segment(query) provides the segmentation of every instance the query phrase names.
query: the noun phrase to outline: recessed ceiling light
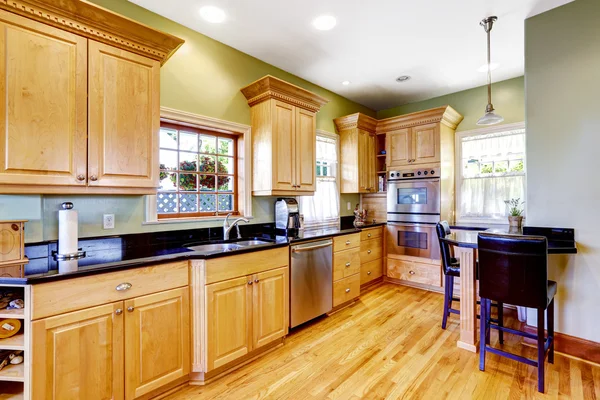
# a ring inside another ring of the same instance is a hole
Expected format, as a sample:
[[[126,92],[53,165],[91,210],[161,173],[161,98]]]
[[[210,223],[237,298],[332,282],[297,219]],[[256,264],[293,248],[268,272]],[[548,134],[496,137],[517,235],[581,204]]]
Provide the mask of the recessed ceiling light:
[[[411,77],[407,75],[402,75],[404,76],[399,76],[396,80],[397,82],[402,83],[407,81],[411,79]]]
[[[202,18],[208,22],[213,23],[221,23],[225,21],[226,17],[225,12],[221,9],[217,7],[213,6],[205,6],[199,9],[199,13]]]
[[[477,69],[478,72],[487,72],[488,70],[488,65],[486,64],[484,64]],[[492,71],[498,68],[499,66],[499,64],[495,63],[490,63],[490,70],[492,70]]]
[[[336,25],[337,21],[335,17],[328,15],[321,15],[314,19],[312,23],[313,25],[316,29],[325,31],[333,29]]]
[[[342,80],[342,85],[346,86],[350,84],[351,82],[347,80],[343,81]]]

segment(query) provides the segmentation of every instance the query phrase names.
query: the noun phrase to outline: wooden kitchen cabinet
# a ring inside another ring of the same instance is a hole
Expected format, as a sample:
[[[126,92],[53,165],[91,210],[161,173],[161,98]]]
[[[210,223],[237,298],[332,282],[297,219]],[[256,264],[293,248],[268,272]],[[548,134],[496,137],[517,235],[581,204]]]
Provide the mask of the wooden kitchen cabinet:
[[[87,39],[66,31],[4,11],[0,10],[0,117],[0,185],[36,186],[41,185],[86,185],[76,177],[86,175],[87,151]]]
[[[376,227],[368,228],[363,229],[360,234],[360,286],[365,287],[376,282],[380,281],[383,274],[383,261],[384,247],[383,228],[381,225]]]
[[[184,287],[124,301],[125,319],[125,400],[138,398],[189,375],[190,366],[190,329],[189,288]]]
[[[99,400],[108,399],[118,400],[124,398],[124,323],[123,302],[116,302],[32,322],[32,355],[33,359],[32,399],[62,400],[81,399]]]
[[[349,234],[333,237],[333,276],[332,303],[334,310],[341,308],[354,301],[360,294],[360,233]]]
[[[141,187],[154,188],[158,187],[158,156],[160,120],[160,62],[131,52],[89,40],[89,104],[88,185],[93,186],[118,187]]]
[[[375,130],[377,121],[374,119],[363,114],[357,113],[349,116],[338,118],[334,120],[340,137],[340,155],[341,189],[341,193],[373,193],[378,191],[376,163],[376,141]]]
[[[289,271],[288,266],[256,274],[254,278],[253,293],[253,348],[258,348],[286,335],[288,330],[289,320],[289,304],[287,295],[289,284]]]
[[[386,135],[386,140],[387,148],[386,150],[387,158],[386,162],[388,166],[397,166],[410,164],[412,159],[412,134],[410,128],[406,128],[388,132]]]
[[[46,0],[27,0],[27,8],[0,1],[0,125],[0,193],[39,193],[81,194],[90,193],[153,194],[158,186],[159,77],[160,64],[167,60],[182,43],[181,39],[155,30],[86,2],[75,0],[61,0],[60,7]]]
[[[266,76],[241,90],[251,107],[253,162],[253,195],[257,196],[292,195],[311,195],[315,192],[316,156],[316,113],[328,100],[306,90],[271,76]]]

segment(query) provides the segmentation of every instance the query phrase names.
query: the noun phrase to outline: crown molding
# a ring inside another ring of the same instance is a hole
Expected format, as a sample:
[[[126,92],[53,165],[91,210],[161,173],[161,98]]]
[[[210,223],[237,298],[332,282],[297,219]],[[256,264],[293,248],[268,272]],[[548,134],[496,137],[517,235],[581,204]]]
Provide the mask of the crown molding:
[[[83,0],[0,0],[0,9],[76,34],[80,36],[116,47],[159,61],[164,64],[185,41],[172,35],[157,30],[133,20]]]
[[[241,89],[249,104],[251,106],[270,99],[275,99],[313,112],[317,112],[324,105],[330,101],[316,94],[272,76],[268,75],[260,79]]]
[[[390,118],[379,120],[377,124],[377,133],[384,133],[389,131],[421,125],[431,123],[441,123],[455,130],[464,117],[449,105],[444,106],[427,110]]]
[[[360,113],[357,113],[342,117],[334,119],[334,122],[338,131],[353,129],[357,128],[372,133],[376,133],[377,123],[378,125],[378,120],[367,115]]]

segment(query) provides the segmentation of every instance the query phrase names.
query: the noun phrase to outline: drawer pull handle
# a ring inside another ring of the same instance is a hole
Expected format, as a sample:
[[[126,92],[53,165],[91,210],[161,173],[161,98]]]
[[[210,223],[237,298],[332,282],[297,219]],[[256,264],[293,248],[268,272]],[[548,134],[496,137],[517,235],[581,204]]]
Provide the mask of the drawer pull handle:
[[[371,233],[369,233],[366,235],[370,238],[371,237]]]
[[[121,315],[123,312],[123,310],[119,308],[115,310],[115,314],[117,315]]]
[[[416,273],[414,271],[410,270],[409,273],[410,275],[414,275]]]
[[[344,265],[347,267],[348,267],[352,264],[349,262],[348,262]]]
[[[366,253],[371,254],[371,250],[370,249],[366,251],[368,252]]]
[[[134,307],[133,306],[129,306],[127,309],[128,312],[132,312],[134,311]]]
[[[371,271],[367,271],[367,275],[371,275]]]
[[[98,179],[99,178],[95,175],[91,175],[89,179],[92,181],[97,181]]]
[[[351,292],[350,291],[350,288],[348,288],[344,291],[347,293]]]
[[[125,282],[126,283],[122,283],[118,285],[117,285],[115,289],[118,291],[125,291],[131,289],[132,285],[133,284],[129,283]]]
[[[351,243],[348,239],[345,243],[346,245],[350,245]]]
[[[247,282],[249,284],[247,285],[252,285],[253,283],[253,281],[251,280]]]
[[[85,179],[85,175],[81,174],[77,175],[77,180],[80,181],[84,181]]]

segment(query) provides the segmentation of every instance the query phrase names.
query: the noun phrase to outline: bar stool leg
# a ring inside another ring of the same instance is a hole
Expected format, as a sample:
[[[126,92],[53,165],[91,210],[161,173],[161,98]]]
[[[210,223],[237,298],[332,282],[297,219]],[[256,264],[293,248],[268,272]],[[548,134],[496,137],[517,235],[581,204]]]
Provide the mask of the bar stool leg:
[[[442,323],[442,329],[446,329],[447,320],[451,303],[451,296],[449,290],[449,286],[451,285],[450,280],[451,276],[445,275],[444,301],[444,311]]]
[[[548,359],[549,363],[554,364],[554,297],[550,303],[547,309],[547,320],[548,330],[548,340],[551,340],[549,351]]]
[[[499,327],[503,327],[503,303],[499,302],[498,303],[498,323]],[[499,343],[502,344],[504,343],[503,334],[504,332],[501,330],[499,330]]]
[[[491,329],[489,328],[490,324],[491,312],[491,301],[490,299],[486,299],[484,304],[482,301],[482,306],[486,308],[486,344],[489,345],[490,341]]]
[[[537,345],[538,355],[537,359],[538,375],[538,390],[540,393],[544,393],[544,375],[545,353],[545,341],[544,337],[545,319],[545,311],[543,308],[539,308],[537,314],[538,314],[537,327]]]
[[[480,371],[485,371],[485,364],[486,342],[487,321],[486,314],[487,310],[486,303],[486,299],[482,298],[480,300],[480,363],[479,367]]]

